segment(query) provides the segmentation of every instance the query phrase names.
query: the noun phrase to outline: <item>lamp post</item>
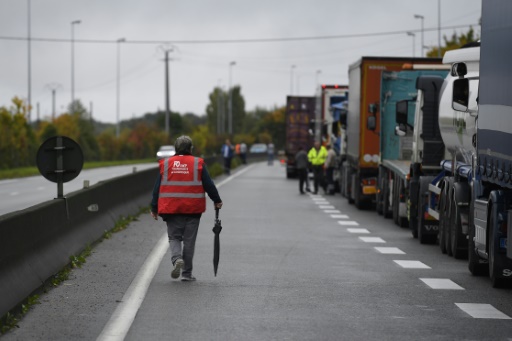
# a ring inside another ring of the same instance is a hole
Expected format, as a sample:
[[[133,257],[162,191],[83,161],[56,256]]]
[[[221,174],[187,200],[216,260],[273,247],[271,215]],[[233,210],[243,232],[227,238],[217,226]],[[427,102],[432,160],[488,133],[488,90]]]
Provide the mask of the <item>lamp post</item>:
[[[116,137],[120,137],[120,44],[121,42],[125,42],[126,40],[125,38],[121,38],[117,40],[117,74],[116,101],[116,123],[117,121],[116,128]]]
[[[228,118],[229,122],[228,123],[229,134],[232,135],[233,133],[233,127],[232,120],[233,122],[232,107],[232,85],[231,87],[232,79],[232,67],[237,64],[236,63],[235,61],[231,61],[229,65],[229,90],[228,88],[229,94],[228,113]]]
[[[424,57],[424,17],[425,16],[416,14],[415,13],[414,18],[419,19],[421,19],[421,44],[422,48],[421,53],[421,57]]]
[[[60,84],[56,83],[49,83],[51,84],[47,84],[46,87],[51,90],[52,94],[52,120],[55,119],[56,115],[56,90],[60,88],[61,86]]]
[[[296,65],[292,65],[291,68],[290,89],[290,95],[293,95],[293,79],[294,81],[293,74],[294,70],[296,67]]]
[[[440,0],[438,0],[438,57],[441,58],[441,8],[441,4]]]
[[[28,100],[28,117],[29,123],[31,120],[31,67],[31,0],[28,0],[27,6],[28,12],[27,10],[28,24]]]
[[[74,94],[74,26],[79,24],[82,22],[79,20],[75,20],[71,22],[71,108],[73,112],[74,110],[74,99],[75,101]]]
[[[411,32],[407,32],[408,37],[409,36],[412,36],[413,38],[413,57],[415,57],[415,33]]]
[[[318,88],[319,84],[319,75],[321,74],[321,70],[317,70],[316,72],[316,76],[315,83],[316,88]]]

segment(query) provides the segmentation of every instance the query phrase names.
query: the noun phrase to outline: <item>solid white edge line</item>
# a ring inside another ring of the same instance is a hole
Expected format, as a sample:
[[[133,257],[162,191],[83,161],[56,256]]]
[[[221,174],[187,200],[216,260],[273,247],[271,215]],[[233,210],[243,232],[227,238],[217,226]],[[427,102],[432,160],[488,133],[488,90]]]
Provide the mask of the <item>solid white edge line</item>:
[[[128,289],[124,295],[121,302],[116,309],[101,333],[96,340],[102,341],[107,340],[124,340],[144,299],[150,284],[168,248],[168,240],[167,233],[164,233],[155,246],[142,266]]]
[[[145,297],[148,289],[168,248],[168,238],[167,233],[164,233],[151,252],[140,269],[124,295],[121,302],[114,312],[98,337],[97,341],[105,341],[124,340]],[[254,167],[254,164],[225,179],[215,186],[218,188]]]

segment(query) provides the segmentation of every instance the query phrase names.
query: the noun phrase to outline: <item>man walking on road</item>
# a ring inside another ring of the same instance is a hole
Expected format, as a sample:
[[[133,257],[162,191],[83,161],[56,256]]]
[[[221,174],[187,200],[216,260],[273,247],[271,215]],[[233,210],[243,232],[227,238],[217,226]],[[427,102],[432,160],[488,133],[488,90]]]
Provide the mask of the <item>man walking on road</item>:
[[[325,192],[326,188],[324,181],[323,169],[325,161],[327,157],[327,151],[325,147],[321,145],[319,141],[316,141],[313,148],[308,152],[308,159],[312,165],[314,176],[314,190],[313,194],[317,194],[319,185],[323,187]]]
[[[159,161],[160,173],[154,186],[151,207],[151,215],[156,221],[160,215],[167,225],[173,268],[171,272],[171,278],[176,279],[182,275],[182,281],[195,281],[196,277],[192,277],[194,249],[201,215],[206,209],[205,191],[214,203],[214,207],[219,210],[222,206],[222,201],[214,184],[209,174],[203,159],[192,156],[192,139],[187,136],[179,136],[175,142],[176,155]]]

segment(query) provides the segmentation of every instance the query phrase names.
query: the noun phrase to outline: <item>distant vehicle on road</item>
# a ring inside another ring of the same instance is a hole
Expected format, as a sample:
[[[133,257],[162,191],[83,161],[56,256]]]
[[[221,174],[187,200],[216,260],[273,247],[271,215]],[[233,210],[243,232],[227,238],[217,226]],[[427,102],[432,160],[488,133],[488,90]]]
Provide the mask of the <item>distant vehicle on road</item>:
[[[172,145],[163,145],[165,146],[161,146],[156,155],[158,160],[170,157],[175,155],[175,147]]]
[[[266,144],[262,143],[256,143],[251,146],[249,152],[252,153],[265,153],[267,152],[267,148]]]

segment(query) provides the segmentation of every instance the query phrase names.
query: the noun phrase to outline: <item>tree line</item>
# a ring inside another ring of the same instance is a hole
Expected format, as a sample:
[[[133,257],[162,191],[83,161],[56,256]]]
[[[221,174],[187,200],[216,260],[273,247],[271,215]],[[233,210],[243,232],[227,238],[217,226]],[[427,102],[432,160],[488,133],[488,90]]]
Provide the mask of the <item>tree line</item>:
[[[169,136],[165,132],[165,112],[161,111],[146,114],[142,117],[120,121],[120,134],[116,137],[116,125],[95,121],[79,100],[69,105],[66,111],[55,117],[33,122],[28,121],[28,107],[26,101],[14,96],[10,107],[0,107],[0,169],[9,169],[21,167],[35,166],[37,149],[45,140],[53,136],[66,136],[74,140],[81,146],[85,162],[147,159],[156,157],[156,152],[161,145],[172,144],[177,137],[183,134],[190,135],[194,142],[194,151],[196,155],[209,156],[218,154],[226,138],[230,138],[233,143],[245,142],[248,146],[256,142],[265,143],[272,141],[279,148],[284,146],[284,107],[271,109],[257,108],[252,111],[246,111],[240,86],[231,89],[232,105],[232,134],[228,133],[227,117],[229,93],[217,87],[210,94],[205,117],[189,113],[182,114],[171,111],[169,119],[170,127]]]

